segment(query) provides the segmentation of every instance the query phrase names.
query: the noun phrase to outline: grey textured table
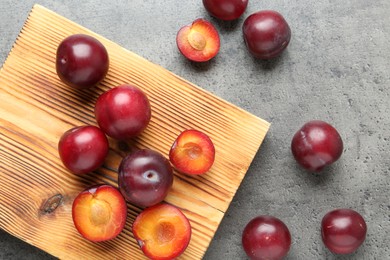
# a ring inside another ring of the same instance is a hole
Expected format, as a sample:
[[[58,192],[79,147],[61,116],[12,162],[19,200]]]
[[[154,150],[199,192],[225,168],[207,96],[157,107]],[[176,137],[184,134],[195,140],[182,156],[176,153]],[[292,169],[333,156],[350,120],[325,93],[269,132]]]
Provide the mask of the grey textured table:
[[[390,0],[349,0],[341,1],[320,0],[314,1],[250,0],[247,11],[240,20],[233,22],[221,22],[207,15],[201,0],[185,1],[181,0],[85,1],[67,1],[63,3],[46,0],[38,3],[96,32],[155,63],[160,65],[228,101],[272,123],[270,130],[235,197],[206,254],[204,259],[247,259],[241,247],[241,232],[250,219],[260,214],[273,215],[283,220],[291,231],[293,242],[287,259],[390,259],[390,204],[389,200],[390,170],[390,105],[389,101],[390,71]],[[334,125],[342,135],[344,143],[344,152],[340,160],[318,176],[309,174],[296,165],[289,150],[292,136],[301,125],[310,119],[321,119]],[[292,40],[286,52],[279,58],[267,62],[256,60],[250,56],[244,45],[241,28],[246,16],[261,9],[272,9],[281,12],[289,23],[292,30]],[[332,209],[341,207],[353,208],[364,216],[368,225],[367,239],[357,252],[348,256],[334,256],[323,246],[320,236],[320,223],[323,215]],[[216,25],[221,37],[221,48],[217,57],[210,62],[203,64],[194,64],[183,58],[176,48],[175,37],[179,28],[199,17],[206,18]],[[0,0],[0,63],[4,62],[34,2]],[[49,255],[0,230],[0,259],[52,259]]]

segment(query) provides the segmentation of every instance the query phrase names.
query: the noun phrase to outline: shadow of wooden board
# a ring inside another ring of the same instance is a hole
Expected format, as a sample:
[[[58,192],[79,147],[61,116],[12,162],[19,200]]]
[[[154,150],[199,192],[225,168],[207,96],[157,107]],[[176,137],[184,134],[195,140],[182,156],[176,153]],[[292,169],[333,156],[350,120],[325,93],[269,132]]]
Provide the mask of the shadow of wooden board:
[[[136,149],[149,148],[158,151],[167,157],[171,145],[181,131],[191,128],[203,131],[210,136],[216,147],[215,163],[209,172],[200,176],[188,176],[175,172],[174,184],[165,201],[180,208],[192,224],[192,236],[190,244],[180,259],[202,259],[223,217],[263,140],[269,128],[269,123],[221,99],[163,68],[158,66],[79,25],[39,5],[34,5],[0,72],[0,227],[11,234],[61,259],[145,259],[131,232],[132,222],[142,209],[128,203],[128,219],[124,230],[118,237],[108,242],[92,243],[82,238],[77,232],[72,222],[71,209],[73,200],[80,191],[93,184],[106,183],[117,187],[117,169],[122,157]],[[71,127],[88,124],[95,125],[94,104],[99,95],[110,88],[125,83],[136,85],[148,95],[152,108],[152,119],[146,130],[137,138],[122,143],[109,138],[110,152],[103,166],[92,173],[82,176],[76,176],[65,169],[59,158],[57,147],[60,136]],[[93,35],[106,46],[110,59],[110,69],[105,80],[95,88],[87,90],[74,90],[59,81],[55,68],[55,58],[57,46],[65,37],[77,33]]]

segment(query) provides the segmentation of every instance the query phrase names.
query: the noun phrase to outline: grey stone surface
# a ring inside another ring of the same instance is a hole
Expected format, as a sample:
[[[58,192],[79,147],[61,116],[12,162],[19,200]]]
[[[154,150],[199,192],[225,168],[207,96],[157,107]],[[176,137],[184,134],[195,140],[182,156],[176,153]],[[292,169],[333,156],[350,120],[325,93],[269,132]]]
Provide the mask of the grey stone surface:
[[[390,259],[390,204],[389,200],[390,168],[390,106],[389,102],[390,70],[390,1],[344,0],[293,1],[275,0],[249,1],[248,9],[242,18],[234,22],[221,22],[209,16],[200,1],[167,0],[63,1],[22,1],[0,0],[0,63],[4,62],[33,4],[38,3],[98,33],[153,62],[158,64],[228,101],[272,123],[270,130],[223,220],[206,254],[204,259],[247,259],[241,247],[241,232],[250,219],[260,214],[274,215],[283,220],[290,229],[293,239],[292,246],[287,259]],[[341,159],[334,165],[317,176],[309,174],[296,165],[290,151],[290,142],[293,134],[303,123],[312,119],[322,119],[334,125],[343,137],[345,149]],[[254,12],[263,9],[272,9],[281,12],[289,23],[292,30],[292,40],[286,52],[279,58],[267,62],[256,60],[249,55],[244,45],[241,29],[244,18]],[[330,210],[339,207],[353,208],[364,216],[368,225],[367,239],[355,254],[345,256],[332,255],[323,245],[320,236],[320,222],[324,214]],[[194,64],[182,57],[176,48],[175,37],[179,28],[199,17],[207,18],[216,25],[221,37],[221,49],[217,57],[206,64]],[[49,255],[0,230],[0,259],[52,259]]]

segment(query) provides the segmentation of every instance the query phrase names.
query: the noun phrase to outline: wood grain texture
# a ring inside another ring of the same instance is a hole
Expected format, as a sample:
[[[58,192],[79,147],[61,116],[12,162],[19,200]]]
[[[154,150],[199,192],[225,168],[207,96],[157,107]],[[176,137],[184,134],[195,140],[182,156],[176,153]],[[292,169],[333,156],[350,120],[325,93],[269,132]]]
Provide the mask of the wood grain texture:
[[[95,183],[106,183],[117,186],[117,168],[123,156],[138,148],[151,148],[168,157],[169,149],[178,134],[184,129],[193,128],[203,131],[210,136],[216,147],[215,164],[207,174],[200,176],[187,176],[175,172],[174,184],[165,202],[179,206],[190,220],[193,232],[190,245],[180,259],[201,259],[205,252],[268,130],[269,123],[207,92],[161,67],[76,24],[41,6],[35,4],[0,72],[0,227],[15,236],[59,258],[68,259],[145,259],[131,233],[131,224],[141,209],[128,203],[128,220],[124,231],[114,240],[101,243],[91,243],[81,238],[73,226],[71,215],[71,207],[74,197],[83,189]],[[63,132],[74,126],[89,124],[96,125],[93,113],[94,103],[99,95],[110,88],[125,83],[133,84],[144,90],[149,97],[152,107],[152,118],[150,124],[141,136],[126,142],[120,142],[110,139],[110,153],[104,165],[94,172],[83,176],[75,176],[64,168],[59,158],[57,148],[58,141]],[[55,53],[58,45],[65,37],[77,33],[84,33],[94,36],[106,46],[110,59],[110,68],[106,79],[94,89],[80,91],[69,88],[60,81],[55,72]]]

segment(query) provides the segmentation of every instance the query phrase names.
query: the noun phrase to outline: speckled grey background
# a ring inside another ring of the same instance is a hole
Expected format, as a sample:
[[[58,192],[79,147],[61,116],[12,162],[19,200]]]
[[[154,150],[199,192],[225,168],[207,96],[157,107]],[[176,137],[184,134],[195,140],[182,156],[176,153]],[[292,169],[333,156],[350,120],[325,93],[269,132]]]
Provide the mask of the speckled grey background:
[[[203,7],[201,0],[190,0],[74,1],[22,1],[0,0],[0,63],[4,62],[33,4],[39,3],[183,77],[222,98],[272,123],[269,133],[241,185],[206,254],[204,259],[247,259],[241,247],[241,233],[247,221],[260,214],[273,215],[283,220],[291,231],[293,242],[287,259],[309,260],[316,259],[390,259],[390,204],[389,200],[390,168],[390,104],[389,100],[390,74],[390,0],[343,0],[294,1],[278,0],[249,1],[248,9],[242,18],[234,22],[221,22],[209,16]],[[290,142],[293,134],[303,123],[312,119],[322,119],[334,125],[343,137],[345,149],[341,159],[319,176],[310,175],[295,164],[290,151]],[[273,9],[281,12],[289,23],[292,30],[292,40],[287,50],[281,57],[269,62],[255,60],[247,52],[243,43],[241,27],[246,16],[261,9]],[[353,208],[364,216],[368,225],[367,239],[357,252],[348,256],[335,256],[324,247],[320,238],[320,221],[325,213],[337,207]],[[199,17],[207,18],[216,25],[221,37],[221,49],[217,57],[210,62],[203,64],[194,64],[182,57],[176,48],[175,37],[179,28]],[[48,255],[0,230],[0,259],[52,259]]]

